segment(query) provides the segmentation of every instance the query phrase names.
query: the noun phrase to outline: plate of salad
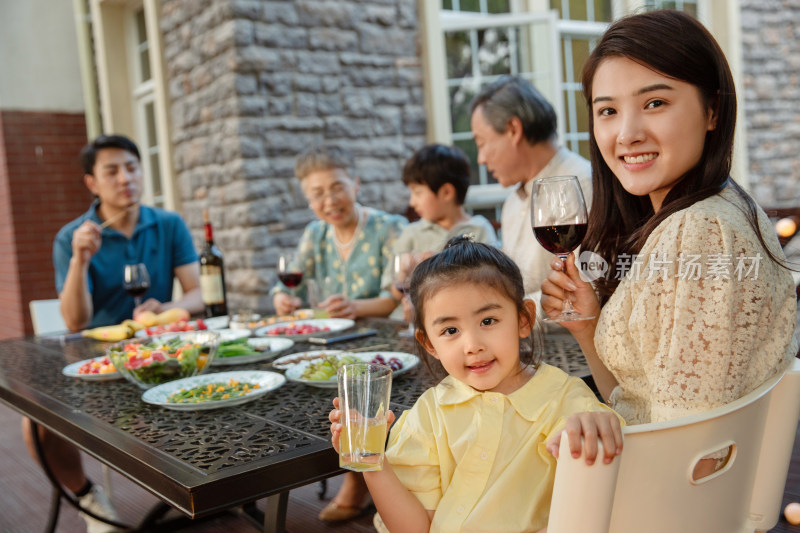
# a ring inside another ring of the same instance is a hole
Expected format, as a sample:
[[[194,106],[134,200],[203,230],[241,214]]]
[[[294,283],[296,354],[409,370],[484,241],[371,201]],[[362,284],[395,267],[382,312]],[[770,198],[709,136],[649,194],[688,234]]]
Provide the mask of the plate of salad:
[[[66,366],[62,371],[64,375],[91,381],[103,381],[120,379],[122,376],[116,369],[108,356],[104,356],[83,360]]]
[[[145,391],[142,397],[144,402],[169,409],[186,411],[207,410],[238,405],[251,401],[285,384],[285,377],[279,373],[266,371],[230,371],[200,375],[166,383]]]
[[[290,348],[294,345],[294,340],[283,338],[252,338],[242,337],[237,339],[221,341],[218,348],[216,358],[211,362],[212,366],[235,365],[253,363],[273,358],[278,354]]]
[[[320,350],[293,354],[277,359],[272,366],[276,368],[285,368],[285,376],[290,380],[321,388],[334,388],[338,387],[337,372],[339,367],[346,364],[362,362],[381,364],[391,367],[395,376],[418,366],[419,358],[412,354],[403,352],[366,352],[350,353],[343,351]]]

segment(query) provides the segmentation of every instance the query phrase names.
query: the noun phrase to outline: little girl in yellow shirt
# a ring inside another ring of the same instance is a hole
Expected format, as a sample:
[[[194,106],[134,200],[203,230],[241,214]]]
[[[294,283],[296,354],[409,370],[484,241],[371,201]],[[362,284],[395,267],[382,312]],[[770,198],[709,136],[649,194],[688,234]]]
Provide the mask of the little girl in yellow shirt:
[[[581,379],[569,376],[557,368],[538,362],[532,334],[536,311],[534,302],[525,299],[520,268],[500,250],[457,236],[439,253],[416,266],[411,281],[411,299],[416,311],[416,338],[434,361],[426,360],[430,367],[439,363],[448,375],[436,386],[424,392],[412,409],[403,413],[391,430],[383,470],[363,474],[384,525],[392,532],[459,532],[474,531],[517,532],[542,530],[547,524],[561,430],[567,430],[573,455],[580,456],[582,443],[588,464],[596,459],[598,436],[602,442],[607,463],[622,451],[622,440],[619,416],[600,402]],[[339,451],[340,417],[337,398],[330,415],[333,447]]]

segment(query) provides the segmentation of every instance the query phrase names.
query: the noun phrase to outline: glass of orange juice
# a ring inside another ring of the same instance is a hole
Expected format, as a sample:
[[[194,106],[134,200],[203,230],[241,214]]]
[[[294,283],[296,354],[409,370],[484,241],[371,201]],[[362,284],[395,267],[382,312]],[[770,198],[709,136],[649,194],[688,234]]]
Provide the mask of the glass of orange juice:
[[[342,429],[340,436],[340,448],[339,461],[340,467],[358,472],[382,470],[387,432],[387,420],[391,389],[392,371],[388,366],[370,363],[346,364],[339,368],[337,373]]]

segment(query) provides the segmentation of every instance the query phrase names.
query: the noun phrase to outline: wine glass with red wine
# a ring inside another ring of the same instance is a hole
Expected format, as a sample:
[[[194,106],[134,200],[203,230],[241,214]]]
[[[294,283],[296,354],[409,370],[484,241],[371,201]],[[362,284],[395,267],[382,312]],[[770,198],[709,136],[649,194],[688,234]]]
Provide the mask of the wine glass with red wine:
[[[556,176],[534,180],[531,202],[531,224],[536,238],[543,247],[560,258],[563,266],[571,252],[580,245],[586,233],[588,219],[586,205],[577,176]],[[595,317],[580,314],[573,309],[569,293],[565,292],[562,314],[555,317],[543,317],[544,321],[562,322],[591,319]]]
[[[294,298],[297,287],[301,284],[303,277],[303,273],[299,268],[295,260],[295,254],[290,252],[280,254],[278,261],[278,278],[290,291]]]
[[[125,265],[124,270],[123,286],[124,290],[134,298],[135,307],[138,307],[141,303],[142,296],[146,293],[150,286],[150,277],[146,265],[143,263]]]

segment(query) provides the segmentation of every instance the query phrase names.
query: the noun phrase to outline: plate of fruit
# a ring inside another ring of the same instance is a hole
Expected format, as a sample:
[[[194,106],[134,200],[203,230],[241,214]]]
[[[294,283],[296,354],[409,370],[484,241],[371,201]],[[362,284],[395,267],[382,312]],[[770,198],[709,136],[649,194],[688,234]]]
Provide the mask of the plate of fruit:
[[[354,326],[355,322],[349,319],[331,318],[326,319],[320,319],[300,320],[289,322],[285,322],[261,328],[255,331],[255,336],[260,337],[284,337],[296,340],[301,339],[305,339],[312,336],[324,336],[330,333],[345,330]]]
[[[346,364],[364,362],[380,364],[392,367],[394,375],[398,375],[408,371],[419,364],[419,358],[412,354],[403,352],[365,352],[351,353],[344,351],[326,350],[297,353],[276,359],[272,364],[273,368],[285,369],[285,376],[290,380],[321,388],[337,388],[337,372],[339,367]]]
[[[108,356],[92,358],[67,365],[62,371],[63,375],[92,381],[104,381],[122,378],[122,376],[116,369]]]
[[[219,345],[216,358],[212,362],[212,366],[235,365],[253,363],[269,359],[290,348],[294,345],[294,341],[286,338],[250,338],[243,337],[236,339],[222,340]]]

